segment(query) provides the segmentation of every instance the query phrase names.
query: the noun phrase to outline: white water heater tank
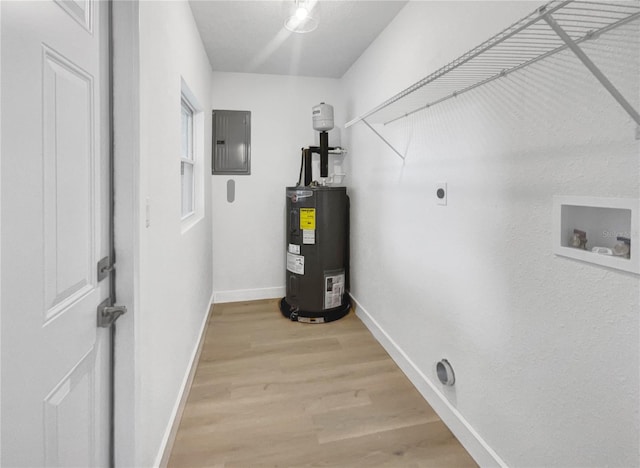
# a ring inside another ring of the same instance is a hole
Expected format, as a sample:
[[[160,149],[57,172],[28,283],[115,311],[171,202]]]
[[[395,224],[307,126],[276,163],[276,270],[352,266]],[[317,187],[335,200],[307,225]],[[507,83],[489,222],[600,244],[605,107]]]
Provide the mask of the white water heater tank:
[[[333,108],[330,104],[321,103],[312,108],[312,115],[313,127],[315,131],[325,132],[334,129],[334,115]]]

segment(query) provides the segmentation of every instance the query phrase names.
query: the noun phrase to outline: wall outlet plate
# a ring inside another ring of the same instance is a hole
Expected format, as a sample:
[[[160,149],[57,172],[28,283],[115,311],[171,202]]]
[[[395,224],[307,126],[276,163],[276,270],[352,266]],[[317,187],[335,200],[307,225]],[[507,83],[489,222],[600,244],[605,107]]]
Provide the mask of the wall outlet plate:
[[[446,206],[447,204],[447,183],[445,182],[441,182],[436,184],[434,193],[435,193],[437,205],[441,205]]]

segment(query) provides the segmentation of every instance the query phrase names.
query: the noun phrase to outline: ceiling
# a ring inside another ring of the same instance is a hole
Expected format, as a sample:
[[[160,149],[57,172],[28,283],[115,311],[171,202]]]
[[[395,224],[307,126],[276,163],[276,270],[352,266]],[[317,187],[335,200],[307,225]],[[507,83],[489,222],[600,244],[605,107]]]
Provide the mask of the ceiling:
[[[294,0],[190,0],[191,8],[212,67],[213,71],[240,72],[339,78],[343,75],[408,1],[403,0],[319,0],[313,10],[320,23],[315,31],[303,34],[292,33],[284,28],[284,22]]]

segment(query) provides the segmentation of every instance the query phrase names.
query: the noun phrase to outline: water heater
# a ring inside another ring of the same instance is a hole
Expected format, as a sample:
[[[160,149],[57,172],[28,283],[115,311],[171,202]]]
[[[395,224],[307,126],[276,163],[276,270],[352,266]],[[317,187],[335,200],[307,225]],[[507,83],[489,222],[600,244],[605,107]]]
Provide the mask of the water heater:
[[[286,188],[286,296],[280,301],[280,309],[284,316],[296,321],[310,323],[322,323],[336,320],[346,315],[351,308],[348,294],[349,280],[349,201],[345,187],[328,186],[311,178],[311,153],[319,153],[321,158],[327,158],[329,149],[325,132],[333,128],[333,107],[322,103],[312,109],[313,128],[320,131],[320,147],[303,148],[301,175],[297,185]],[[326,159],[322,163],[321,180],[325,177]],[[302,176],[303,167],[305,171],[304,182]]]

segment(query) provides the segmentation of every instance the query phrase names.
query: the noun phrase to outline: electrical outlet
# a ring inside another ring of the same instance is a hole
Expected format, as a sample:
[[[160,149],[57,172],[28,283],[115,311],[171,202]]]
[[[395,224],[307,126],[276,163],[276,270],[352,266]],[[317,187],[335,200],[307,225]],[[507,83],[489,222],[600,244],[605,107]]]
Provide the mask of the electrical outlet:
[[[440,182],[442,183],[437,183],[435,187],[436,203],[439,205],[447,206],[447,183],[445,182]]]

